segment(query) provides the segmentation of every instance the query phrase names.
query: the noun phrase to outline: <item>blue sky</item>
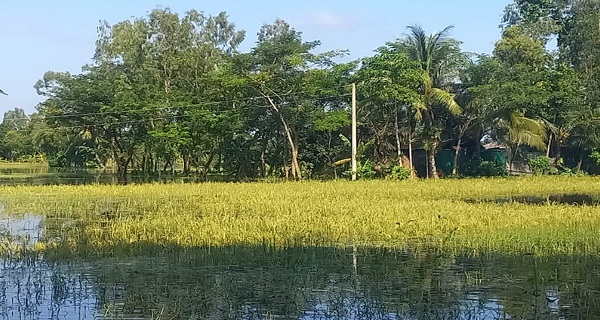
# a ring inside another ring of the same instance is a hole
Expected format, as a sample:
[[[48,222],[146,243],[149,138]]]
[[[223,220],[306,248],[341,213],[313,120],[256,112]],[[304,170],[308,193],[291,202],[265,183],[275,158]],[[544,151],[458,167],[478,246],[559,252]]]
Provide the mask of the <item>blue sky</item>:
[[[272,22],[276,18],[284,19],[298,30],[303,32],[304,40],[322,40],[322,50],[337,49],[348,49],[352,59],[371,55],[375,48],[402,35],[407,25],[419,23],[429,32],[439,30],[448,25],[455,25],[454,36],[464,42],[463,50],[479,53],[490,53],[501,32],[498,27],[503,10],[510,0],[422,0],[418,1],[396,0],[363,1],[351,0],[311,0],[297,1],[255,0],[249,1],[239,0],[201,1],[181,0],[177,1],[157,0],[86,1],[78,0],[5,0],[0,11],[0,86],[9,96],[0,96],[0,116],[7,110],[17,107],[23,108],[29,113],[35,111],[35,105],[42,100],[35,92],[33,85],[47,70],[80,72],[82,65],[89,63],[94,51],[97,27],[102,19],[112,24],[134,17],[138,17],[159,6],[169,7],[174,11],[182,13],[192,8],[215,15],[224,10],[239,29],[247,30],[247,37],[241,49],[246,50],[252,47],[256,39],[256,33],[262,24]]]

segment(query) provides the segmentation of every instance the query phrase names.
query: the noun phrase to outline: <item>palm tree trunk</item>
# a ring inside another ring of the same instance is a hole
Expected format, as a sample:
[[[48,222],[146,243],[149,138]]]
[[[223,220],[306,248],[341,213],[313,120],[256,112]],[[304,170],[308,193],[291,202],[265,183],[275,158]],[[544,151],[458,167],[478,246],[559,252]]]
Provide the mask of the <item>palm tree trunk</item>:
[[[435,136],[431,136],[426,138],[430,140],[430,146],[427,154],[428,174],[428,178],[437,179],[439,178],[437,171],[436,160],[435,162],[435,157],[438,145],[438,143]],[[430,110],[425,111],[423,114],[425,122],[429,128],[433,128],[433,116],[430,112]]]
[[[554,155],[555,157],[554,164],[557,165],[558,165],[562,156],[562,145],[561,141],[563,141],[558,137],[557,136],[554,140],[554,145],[555,151]]]
[[[412,139],[412,135],[411,118],[410,113],[408,107],[407,109],[407,113],[408,133],[408,142],[409,162],[409,169],[411,172],[411,176],[410,174],[411,179],[415,177],[413,161]]]
[[[409,150],[409,170],[411,170],[411,178],[414,178],[415,176],[414,172],[413,159],[412,140],[412,136],[409,136],[408,148]]]
[[[429,178],[436,179],[440,178],[439,177],[437,170],[435,158],[435,150],[433,147],[432,150],[428,150],[428,160]]]
[[[458,177],[458,161],[460,154],[461,147],[462,137],[459,137],[455,150],[455,152],[453,162],[453,166],[452,175],[456,177],[457,175]]]
[[[398,115],[398,107],[396,104],[395,109],[395,135],[397,151],[397,155],[399,162],[401,159],[402,153],[401,149],[400,136],[399,132]]]
[[[553,133],[550,133],[547,146],[546,155],[549,159],[550,156],[551,148],[553,141]]]
[[[425,150],[426,156],[426,162],[427,160],[426,169],[426,177],[429,178],[430,176],[430,167],[428,162],[429,158],[429,151],[427,150]]]

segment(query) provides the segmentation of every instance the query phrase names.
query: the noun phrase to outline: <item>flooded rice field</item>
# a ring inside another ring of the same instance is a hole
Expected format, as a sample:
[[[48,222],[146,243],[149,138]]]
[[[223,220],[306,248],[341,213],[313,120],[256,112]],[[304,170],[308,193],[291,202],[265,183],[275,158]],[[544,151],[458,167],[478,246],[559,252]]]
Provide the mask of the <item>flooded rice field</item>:
[[[16,259],[4,258],[0,264],[0,319],[588,319],[600,313],[600,260],[588,257],[551,257],[490,255],[475,257],[429,252],[416,252],[361,248],[293,248],[276,250],[264,247],[233,246],[222,248],[201,248],[177,251],[155,250],[151,253],[123,256],[116,254],[70,258],[56,256],[32,255]],[[0,222],[3,233],[31,241],[40,236],[45,227],[43,219],[30,215],[20,219],[3,217]]]

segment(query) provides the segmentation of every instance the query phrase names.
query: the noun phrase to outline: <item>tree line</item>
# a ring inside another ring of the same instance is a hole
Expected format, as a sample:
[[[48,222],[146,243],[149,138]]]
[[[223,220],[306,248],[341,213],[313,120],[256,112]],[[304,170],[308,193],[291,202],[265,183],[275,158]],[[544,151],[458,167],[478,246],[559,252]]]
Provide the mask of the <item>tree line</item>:
[[[349,53],[345,50],[319,51],[320,41],[306,41],[300,32],[281,19],[261,26],[255,45],[248,53],[238,50],[247,33],[237,29],[224,12],[212,17],[193,9],[181,15],[164,8],[152,10],[148,15],[114,24],[104,22],[99,26],[93,63],[84,66],[81,73],[47,72],[35,85],[35,91],[45,99],[30,116],[19,108],[6,112],[0,128],[0,157],[12,161],[36,159],[61,167],[115,167],[121,177],[132,171],[143,175],[164,172],[206,175],[213,173],[226,174],[239,179],[275,177],[295,178],[337,178],[349,173],[351,84],[357,84],[359,128],[358,173],[362,178],[381,177],[400,179],[416,175],[426,177],[473,175],[482,176],[507,174],[506,159],[486,153],[486,149],[501,150],[511,161],[524,160],[537,172],[554,173],[597,172],[600,159],[600,62],[600,0],[515,0],[504,12],[501,35],[491,55],[463,52],[460,41],[452,37],[452,26],[431,34],[417,25],[408,27],[404,36],[381,45],[370,57],[348,62],[339,62]]]

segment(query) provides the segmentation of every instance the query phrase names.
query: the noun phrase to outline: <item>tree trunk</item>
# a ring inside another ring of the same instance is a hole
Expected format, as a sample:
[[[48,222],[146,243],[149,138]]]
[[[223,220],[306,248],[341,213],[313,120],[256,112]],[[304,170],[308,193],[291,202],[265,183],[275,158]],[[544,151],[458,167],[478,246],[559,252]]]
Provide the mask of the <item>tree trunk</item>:
[[[554,155],[554,164],[557,165],[560,163],[560,160],[562,156],[562,147],[561,138],[560,140],[557,136],[554,140],[554,146],[555,150]]]
[[[555,157],[554,164],[557,165],[560,163],[560,160],[562,156],[561,149],[561,147],[559,143],[557,143],[555,153]]]
[[[432,150],[428,150],[427,154],[428,172],[428,177],[433,179],[437,179],[439,178],[436,165],[435,156],[436,152],[435,151],[436,147],[432,147]]]
[[[300,180],[302,179],[302,174],[298,159],[299,153],[298,138],[296,132],[292,129],[290,128],[291,133],[292,131],[293,137],[293,144],[291,145],[292,151],[292,161],[293,165],[292,170],[295,168],[296,171],[294,175],[295,179]]]
[[[296,146],[293,146],[292,153],[292,174],[294,178],[298,180],[301,179],[302,179],[302,175],[298,161],[298,150]]]
[[[428,178],[437,179],[439,178],[437,171],[436,160],[435,162],[435,157],[438,145],[437,139],[435,136],[431,136],[426,138],[430,139],[430,147],[427,151],[428,176]],[[433,128],[433,115],[428,111],[423,113],[425,122],[430,129]]]
[[[205,163],[202,170],[202,176],[203,180],[206,180],[208,172],[215,156],[217,152],[216,150],[213,150],[209,156],[208,160]]]
[[[158,162],[158,158],[155,156],[152,157],[153,167],[153,172],[155,173],[159,172]]]
[[[287,179],[289,178],[288,159],[288,144],[285,144],[283,150],[283,157],[282,159],[283,169],[282,173],[286,180]]]
[[[184,154],[182,155],[183,165],[183,172],[185,175],[189,175],[190,171],[190,157],[188,154]]]
[[[408,131],[409,129],[408,138],[408,142],[409,162],[409,168],[411,171],[411,178],[415,178],[413,157],[412,140],[412,131],[410,123],[410,117],[408,120]]]
[[[461,148],[462,137],[459,137],[457,144],[455,148],[455,152],[453,162],[453,166],[452,175],[456,177],[457,175],[458,177],[458,162],[460,154]]]
[[[582,166],[584,155],[583,149],[582,151],[581,149],[580,156],[577,167],[577,172],[581,172]]]
[[[126,179],[127,171],[129,164],[129,158],[120,155],[116,155],[116,159],[115,160],[117,167],[117,175],[120,181],[125,181]]]
[[[429,151],[427,150],[425,150],[426,156],[426,177],[429,178],[430,176],[430,170],[429,161],[428,163],[429,159]]]
[[[260,171],[261,177],[264,178],[266,177],[266,161],[265,156],[267,145],[268,140],[265,138],[264,137],[261,146],[261,151],[260,162],[261,160]]]
[[[546,155],[549,159],[550,156],[552,143],[553,143],[553,134],[552,132],[549,136],[549,139],[547,145]]]
[[[127,154],[126,149],[122,147],[117,138],[113,137],[111,141],[110,145],[113,155],[113,159],[117,168],[117,176],[120,181],[126,181],[127,170],[131,160],[131,156]]]
[[[474,156],[478,159],[481,155],[481,150],[482,146],[481,145],[482,131],[480,127],[478,125],[477,128],[474,133],[475,143],[475,152]]]
[[[398,116],[398,107],[396,104],[395,111],[395,124],[394,122],[395,128],[395,137],[396,141],[397,153],[398,160],[400,160],[402,155],[400,137],[399,131]]]
[[[147,174],[147,158],[145,153],[142,157],[142,165],[141,163],[142,167],[141,170],[143,174]]]
[[[520,140],[516,145],[515,149],[514,147],[514,151],[513,153],[511,149],[511,158],[509,164],[509,175],[513,175],[511,174],[515,171],[513,171],[513,166],[514,160],[516,157],[517,152],[518,154],[518,150],[520,146]]]
[[[298,160],[298,148],[296,144],[297,138],[294,137],[292,130],[287,124],[284,119],[282,115],[280,114],[281,119],[283,123],[286,134],[287,139],[291,153],[291,170],[292,176],[296,179],[302,179],[302,175],[300,171]]]
[[[277,106],[269,96],[265,95],[264,96],[269,102],[274,111],[278,114],[283,126],[290,149],[292,157],[291,169],[293,177],[296,179],[302,179],[302,175],[299,164],[298,159],[298,149],[297,136],[293,130],[288,124]]]

